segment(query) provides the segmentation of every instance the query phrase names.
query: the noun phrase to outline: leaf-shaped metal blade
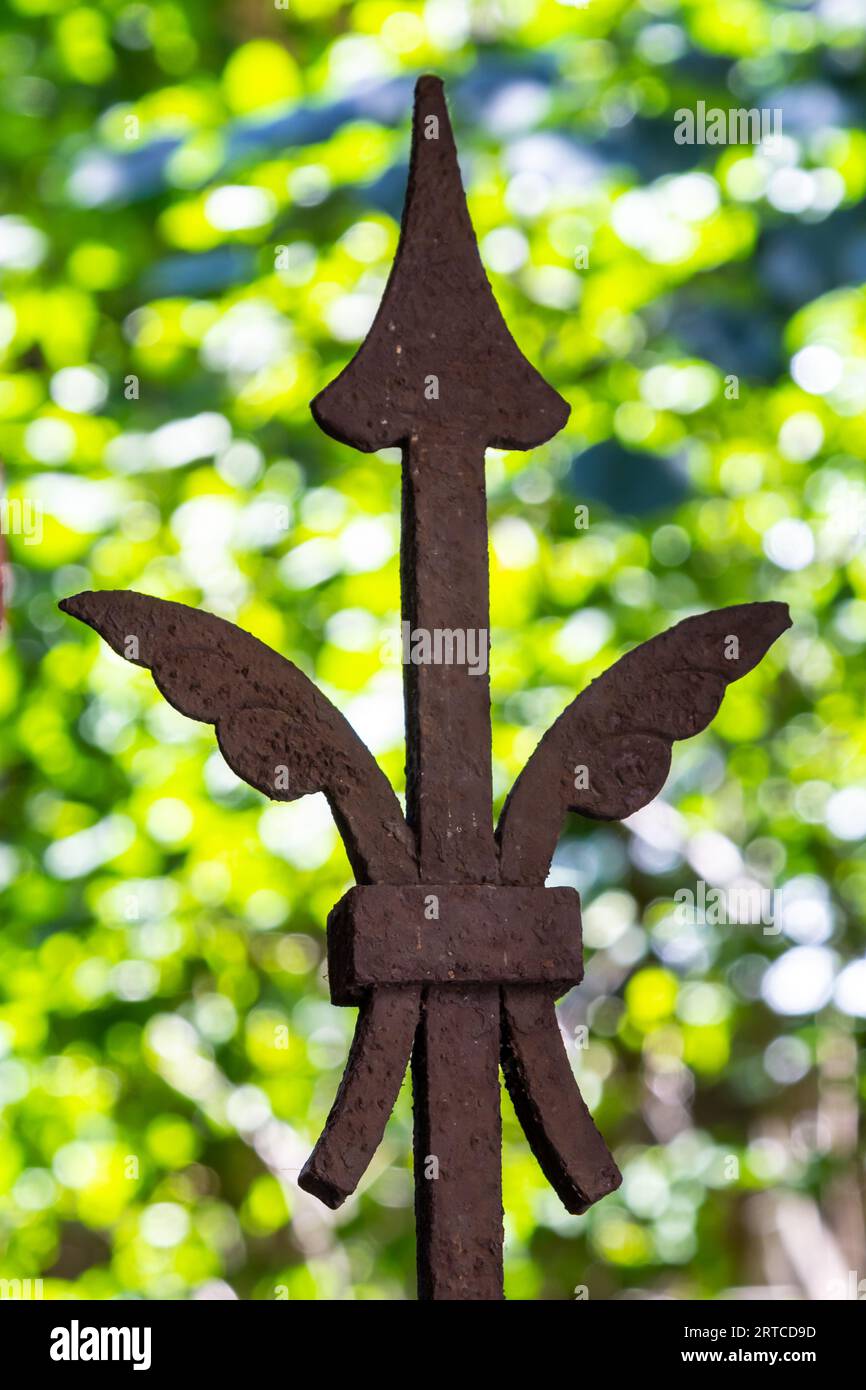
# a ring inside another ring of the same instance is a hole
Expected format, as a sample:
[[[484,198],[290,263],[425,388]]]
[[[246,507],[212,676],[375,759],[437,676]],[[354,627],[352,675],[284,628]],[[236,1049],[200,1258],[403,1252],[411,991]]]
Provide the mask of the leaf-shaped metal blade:
[[[786,605],[774,602],[740,605],[687,619],[627,654],[572,702],[543,738],[513,786],[497,826],[502,877],[507,884],[545,881],[565,814],[570,809],[598,819],[620,819],[641,808],[661,790],[669,770],[672,742],[701,732],[714,718],[727,685],[749,673],[791,622]]]
[[[566,422],[570,408],[523,356],[506,325],[484,271],[466,204],[442,81],[427,74],[416,85],[410,172],[398,250],[376,319],[353,360],[312,402],[313,416],[324,431],[360,450],[369,451],[415,439],[431,427],[475,447],[533,448],[556,434]],[[425,395],[425,382],[436,381],[435,395]]]
[[[358,882],[410,882],[417,878],[414,843],[393,790],[370,753],[344,717],[298,668],[248,633],[221,618],[178,604],[127,591],[86,592],[61,602],[60,607],[98,632],[116,652],[135,664],[151,669],[159,689],[173,706],[189,717],[216,725],[221,746],[237,775],[274,799],[290,800],[319,789],[327,796]]]

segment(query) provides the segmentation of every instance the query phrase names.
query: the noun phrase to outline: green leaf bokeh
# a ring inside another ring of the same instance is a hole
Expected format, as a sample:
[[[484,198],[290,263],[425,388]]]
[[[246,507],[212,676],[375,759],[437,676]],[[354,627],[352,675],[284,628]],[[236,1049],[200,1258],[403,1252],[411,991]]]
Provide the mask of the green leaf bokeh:
[[[9,0],[0,15],[0,433],[10,578],[0,674],[4,832],[0,870],[0,1279],[43,1278],[45,1297],[387,1299],[414,1294],[410,1097],[405,1089],[363,1190],[336,1217],[297,1190],[296,1176],[326,1116],[343,1066],[353,1015],[330,1006],[323,974],[324,919],[351,876],[322,798],[273,807],[230,774],[209,730],[169,710],[149,681],[57,611],[56,600],[80,589],[126,587],[200,606],[234,620],[303,666],[347,713],[402,790],[401,670],[387,655],[398,622],[399,458],[355,455],[317,432],[307,406],[364,338],[396,248],[413,77],[428,69],[445,76],[481,255],[516,341],[573,407],[565,432],[534,455],[489,454],[495,785],[499,803],[548,724],[580,688],[629,648],[692,612],[755,599],[787,600],[796,626],[727,698],[711,730],[678,749],[664,797],[624,827],[571,822],[553,872],[582,891],[588,979],[559,1008],[579,1083],[626,1176],[622,1190],[579,1219],[567,1217],[542,1178],[504,1101],[507,1294],[513,1298],[672,1296],[846,1297],[866,1274],[859,1130],[866,1000],[866,664],[866,296],[866,25],[852,6],[663,0],[489,0],[124,3]],[[761,146],[677,144],[675,112],[698,104],[784,111],[782,138]],[[698,883],[775,887],[785,905],[773,926],[680,921],[673,895]]]

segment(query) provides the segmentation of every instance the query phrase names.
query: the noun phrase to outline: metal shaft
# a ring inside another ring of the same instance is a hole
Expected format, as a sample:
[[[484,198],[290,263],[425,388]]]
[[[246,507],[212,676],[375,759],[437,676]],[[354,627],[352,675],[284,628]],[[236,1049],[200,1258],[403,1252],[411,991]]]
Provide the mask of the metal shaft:
[[[498,875],[492,816],[488,653],[489,631],[487,528],[483,450],[448,433],[428,431],[411,441],[404,457],[403,530],[401,569],[407,723],[407,819],[417,835],[422,883],[497,882]],[[418,1292],[421,1299],[497,1300],[503,1298],[500,1092],[499,1088],[500,992],[495,986],[431,986],[426,990],[413,1056]]]

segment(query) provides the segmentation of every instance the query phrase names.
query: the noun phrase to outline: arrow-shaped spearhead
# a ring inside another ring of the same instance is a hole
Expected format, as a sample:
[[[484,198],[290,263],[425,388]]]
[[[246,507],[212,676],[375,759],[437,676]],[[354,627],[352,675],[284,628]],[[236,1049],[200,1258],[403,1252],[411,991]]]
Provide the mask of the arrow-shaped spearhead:
[[[340,375],[313,400],[311,408],[319,426],[335,438],[365,452],[406,443],[418,435],[447,433],[483,450],[484,446],[528,450],[548,440],[565,425],[570,408],[523,356],[507,328],[483,268],[467,207],[441,79],[425,75],[416,84],[411,161],[399,246],[378,313],[364,343]]]
[[[529,449],[552,437],[564,425],[570,409],[523,356],[507,329],[483,269],[467,207],[441,80],[426,75],[417,83],[409,181],[398,251],[380,308],[367,338],[345,369],[311,404],[315,420],[333,437],[365,452],[401,444],[405,458],[401,568],[407,724],[407,817],[418,837],[422,881],[495,882],[498,858],[492,830],[488,656],[488,562],[484,453],[486,446]],[[431,648],[440,637],[445,645],[440,657],[413,649],[414,634]]]

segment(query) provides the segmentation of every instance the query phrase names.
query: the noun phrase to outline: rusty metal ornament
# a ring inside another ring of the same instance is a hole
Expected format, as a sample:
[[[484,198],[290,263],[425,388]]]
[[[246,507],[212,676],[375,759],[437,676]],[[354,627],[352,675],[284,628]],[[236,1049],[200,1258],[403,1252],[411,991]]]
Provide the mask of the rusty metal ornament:
[[[340,713],[294,665],[228,622],[184,606],[128,592],[83,593],[60,604],[128,659],[150,669],[165,699],[189,717],[214,724],[223,757],[240,777],[275,800],[325,792],[358,882],[333,910],[327,927],[332,1002],[359,1008],[354,1040],[327,1126],[299,1178],[300,1186],[335,1209],[355,1190],[376,1151],[411,1057],[414,1100],[418,1293],[422,1299],[497,1300],[503,1298],[500,1064],[518,1117],[539,1164],[568,1211],[578,1214],[620,1185],[620,1174],[577,1089],[556,1019],[555,998],[583,978],[579,901],[574,889],[543,887],[566,812],[617,820],[644,806],[665,784],[673,741],[693,736],[711,723],[727,685],[747,674],[791,622],[781,603],[748,604],[694,617],[629,653],[570,704],[542,740],[511,791],[495,832],[492,815],[485,447],[531,449],[562,429],[569,408],[523,357],[506,328],[484,273],[466,205],[441,81],[424,76],[416,87],[411,167],[399,249],[377,318],[357,355],[310,407],[322,430],[364,452],[400,444],[403,451],[401,613],[410,633],[472,633],[483,646],[484,662],[411,660],[404,667],[407,749],[407,815],[374,759]]]

